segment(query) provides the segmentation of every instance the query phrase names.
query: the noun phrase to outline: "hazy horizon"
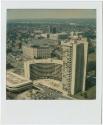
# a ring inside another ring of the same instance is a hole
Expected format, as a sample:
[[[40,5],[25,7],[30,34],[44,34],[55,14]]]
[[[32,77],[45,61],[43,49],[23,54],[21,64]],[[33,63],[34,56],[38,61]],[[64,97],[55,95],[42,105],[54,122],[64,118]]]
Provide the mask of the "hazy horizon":
[[[30,20],[28,19],[33,20],[48,19],[96,19],[96,10],[94,9],[8,9],[7,12],[7,20]]]

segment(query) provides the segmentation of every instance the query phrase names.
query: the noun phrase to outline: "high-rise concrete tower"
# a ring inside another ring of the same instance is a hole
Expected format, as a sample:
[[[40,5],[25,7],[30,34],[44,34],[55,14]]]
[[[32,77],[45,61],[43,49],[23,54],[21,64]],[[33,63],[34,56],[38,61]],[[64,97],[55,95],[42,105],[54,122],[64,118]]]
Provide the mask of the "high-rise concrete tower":
[[[74,94],[79,92],[80,91],[85,91],[85,85],[86,73],[87,59],[88,47],[88,43],[86,39],[84,38],[78,38],[74,37],[74,38],[70,40],[70,41],[66,43],[62,43],[63,53],[63,64],[62,81],[64,90],[68,92],[69,95],[74,95]]]

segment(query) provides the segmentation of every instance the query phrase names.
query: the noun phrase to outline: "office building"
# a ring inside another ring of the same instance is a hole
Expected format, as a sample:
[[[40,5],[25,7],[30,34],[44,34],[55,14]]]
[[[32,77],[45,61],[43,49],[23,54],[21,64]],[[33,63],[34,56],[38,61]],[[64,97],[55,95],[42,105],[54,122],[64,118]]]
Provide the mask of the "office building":
[[[68,34],[64,32],[60,33],[54,33],[56,34],[50,33],[49,35],[49,39],[54,40],[58,40],[56,41],[60,40],[64,40],[68,39]]]
[[[43,46],[37,46],[33,45],[35,46],[23,46],[22,48],[23,52],[23,56],[26,58],[32,59],[37,58],[35,59],[46,58],[50,58],[51,56],[52,49],[48,46],[47,45]]]
[[[31,61],[25,61],[24,64],[24,70],[25,78],[33,80],[42,79],[53,79],[57,80],[62,81],[62,67],[63,63],[62,60],[58,60],[52,59],[48,58],[50,59],[35,59]]]
[[[84,40],[83,38],[81,39],[78,38],[74,39],[74,38],[69,41],[70,42],[64,43],[62,44],[63,52],[63,70],[62,74],[63,72],[62,81],[64,90],[68,91],[69,96],[70,95],[74,95],[74,94],[79,92],[81,91],[85,91],[85,84],[86,74],[87,58],[88,47],[88,43],[85,38]]]
[[[85,92],[85,86],[86,72],[87,60],[88,44],[87,40],[84,38],[74,37],[67,42],[65,42],[61,43],[62,51],[62,60],[52,59],[54,58],[43,59],[44,57],[41,59],[34,59],[30,61],[25,61],[24,64],[24,72],[26,79],[35,80],[45,80],[43,79],[51,80],[49,79],[60,81],[60,85],[62,85],[62,89],[69,95],[73,95],[81,91]],[[40,50],[42,55],[46,55],[44,54],[43,54],[42,50]]]
[[[38,83],[49,87],[50,88],[60,91],[63,91],[62,80],[62,68],[63,62],[62,60],[58,60],[52,59],[48,58],[50,59],[36,59],[29,61],[25,61],[24,64],[24,70],[25,78],[28,79],[32,80],[34,84],[35,82],[36,84]]]

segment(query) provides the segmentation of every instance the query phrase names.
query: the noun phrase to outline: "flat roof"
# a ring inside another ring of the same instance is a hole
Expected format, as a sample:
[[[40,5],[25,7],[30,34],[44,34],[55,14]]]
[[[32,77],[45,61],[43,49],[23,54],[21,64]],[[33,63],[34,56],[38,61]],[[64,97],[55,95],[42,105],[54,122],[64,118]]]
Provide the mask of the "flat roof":
[[[46,86],[55,90],[57,90],[61,92],[63,92],[63,86],[61,82],[61,81],[56,80],[52,79],[37,79],[39,80],[34,80],[33,83],[33,85],[37,84],[35,85],[40,84]]]
[[[50,33],[50,35],[55,35],[53,36],[60,35],[67,35],[67,33],[65,32],[61,32],[59,33]]]
[[[36,48],[49,48],[50,46],[46,44],[42,45],[38,46],[40,45],[32,45],[29,47]]]
[[[32,45],[40,46],[45,45],[57,45],[58,43],[58,41],[57,40],[45,39],[47,38],[43,39],[34,39],[31,41],[30,41]]]
[[[33,39],[30,41],[28,41],[30,42],[26,44],[25,42],[23,45],[23,46],[28,47],[41,47],[44,46],[42,47],[46,46],[47,47],[48,46],[49,47],[58,45],[58,41],[56,40],[54,40],[45,38],[43,39]]]
[[[27,79],[21,76],[10,71],[7,71],[6,76],[6,82],[7,86],[11,87],[15,87],[26,84],[31,82],[31,80],[27,80]]]
[[[81,38],[80,40],[77,38],[73,39],[68,40],[68,42],[64,41],[65,42],[61,42],[61,45],[66,46],[72,46],[72,44],[82,44],[80,43],[88,44],[87,39],[85,38]]]
[[[46,59],[37,59],[25,61],[24,63],[32,64],[39,63],[44,63],[44,64],[48,63],[52,63],[59,64],[63,65],[63,60],[56,59],[50,58]]]

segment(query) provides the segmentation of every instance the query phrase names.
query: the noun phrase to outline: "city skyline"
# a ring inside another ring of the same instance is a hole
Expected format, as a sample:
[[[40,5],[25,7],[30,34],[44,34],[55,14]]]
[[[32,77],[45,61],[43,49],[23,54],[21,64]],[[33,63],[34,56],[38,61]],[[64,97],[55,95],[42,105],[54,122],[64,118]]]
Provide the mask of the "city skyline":
[[[71,100],[78,99],[82,100],[87,99],[96,99],[96,17],[96,10],[87,10],[83,9],[75,10],[74,9],[70,10],[46,10],[30,10],[26,9],[20,10],[22,9],[14,10],[7,10],[7,25],[6,56],[6,98],[12,100],[10,99],[17,100],[64,100],[66,99]]]
[[[45,19],[49,18],[64,19],[64,18],[67,19],[73,18],[74,19],[79,19],[81,18],[86,19],[90,18],[88,19],[95,19],[96,17],[96,10],[94,9],[8,9],[7,12],[7,20],[11,20],[22,19]]]

